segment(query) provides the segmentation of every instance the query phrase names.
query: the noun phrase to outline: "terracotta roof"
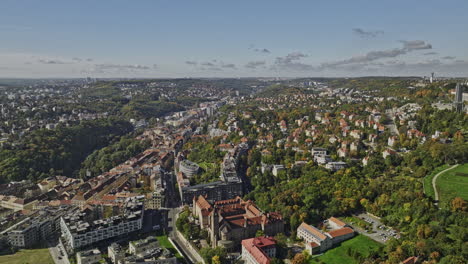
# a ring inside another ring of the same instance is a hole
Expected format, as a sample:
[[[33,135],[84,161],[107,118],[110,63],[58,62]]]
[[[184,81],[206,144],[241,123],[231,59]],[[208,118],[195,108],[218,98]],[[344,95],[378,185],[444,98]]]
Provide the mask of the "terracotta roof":
[[[197,206],[201,208],[203,210],[207,210],[211,209],[211,206],[209,202],[201,195],[196,199],[196,202]]]
[[[329,220],[329,221],[333,222],[337,225],[343,227],[347,224],[345,223],[339,219],[334,217],[330,217]]]
[[[116,196],[114,195],[104,195],[102,198],[102,200],[112,201],[116,199]]]
[[[242,245],[259,264],[268,264],[270,263],[270,259],[268,256],[262,249],[266,247],[271,247],[276,245],[276,241],[274,239],[267,237],[256,237],[258,238],[253,238],[247,239],[242,241]]]
[[[299,227],[299,229],[303,229],[305,230],[314,236],[322,240],[324,240],[328,237],[325,235],[319,230],[318,229],[303,222]]]
[[[250,215],[254,215],[256,216],[261,214],[260,210],[250,201],[246,202],[248,203],[246,207],[246,211],[250,213],[252,214]]]
[[[354,230],[348,227],[344,227],[344,228],[339,229],[328,232],[329,235],[334,238],[337,237],[349,234],[354,233]]]
[[[233,228],[242,228],[246,226],[250,226],[263,224],[266,225],[282,219],[281,215],[278,213],[272,212],[274,213],[263,214],[256,206],[254,202],[250,201],[245,201],[238,197],[231,199],[216,201],[212,206],[201,194],[198,198],[194,198],[194,201],[197,207],[201,208],[201,214],[204,216],[210,215],[215,210],[222,216],[225,222]]]
[[[242,216],[242,218],[237,218],[225,219],[226,221],[227,222],[235,228],[238,227],[244,227],[246,222],[246,218],[245,220]]]

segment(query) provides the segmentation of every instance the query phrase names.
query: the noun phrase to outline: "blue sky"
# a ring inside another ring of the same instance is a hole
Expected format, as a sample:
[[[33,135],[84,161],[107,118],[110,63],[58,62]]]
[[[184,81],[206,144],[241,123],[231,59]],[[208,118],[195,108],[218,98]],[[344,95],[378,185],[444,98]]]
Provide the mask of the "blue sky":
[[[433,71],[443,76],[468,76],[468,23],[466,16],[468,0],[435,1],[431,0],[353,1],[207,1],[144,1],[105,1],[51,1],[1,0],[0,5],[0,77],[221,77],[280,76],[286,77],[317,76],[426,75]]]

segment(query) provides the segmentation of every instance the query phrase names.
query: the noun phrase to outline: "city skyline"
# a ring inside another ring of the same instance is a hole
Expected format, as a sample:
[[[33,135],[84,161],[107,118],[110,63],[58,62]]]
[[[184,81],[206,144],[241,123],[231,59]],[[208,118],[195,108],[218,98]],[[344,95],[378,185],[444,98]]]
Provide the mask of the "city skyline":
[[[268,1],[220,3],[216,1],[193,2],[113,1],[82,1],[75,3],[56,1],[1,1],[0,6],[0,32],[2,43],[0,47],[0,77],[35,78],[100,77],[144,77],[148,78],[183,77],[302,77],[314,76],[335,77],[368,76],[426,76],[435,71],[436,76],[459,77],[467,76],[468,62],[466,27],[464,10],[468,9],[468,2],[454,0],[445,2],[435,1],[394,1],[386,3],[371,1],[338,1],[331,3],[312,3],[304,1],[292,3]]]

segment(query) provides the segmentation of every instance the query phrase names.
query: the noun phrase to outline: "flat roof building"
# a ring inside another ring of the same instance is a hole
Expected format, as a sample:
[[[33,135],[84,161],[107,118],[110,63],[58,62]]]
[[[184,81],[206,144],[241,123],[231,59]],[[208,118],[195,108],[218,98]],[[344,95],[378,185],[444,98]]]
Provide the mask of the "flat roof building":
[[[142,228],[144,209],[144,201],[143,197],[128,197],[123,207],[123,212],[119,215],[113,216],[106,219],[93,218],[92,212],[82,212],[79,210],[75,210],[66,215],[61,218],[60,226],[64,240],[71,248],[80,248],[94,243],[100,241],[137,231]]]

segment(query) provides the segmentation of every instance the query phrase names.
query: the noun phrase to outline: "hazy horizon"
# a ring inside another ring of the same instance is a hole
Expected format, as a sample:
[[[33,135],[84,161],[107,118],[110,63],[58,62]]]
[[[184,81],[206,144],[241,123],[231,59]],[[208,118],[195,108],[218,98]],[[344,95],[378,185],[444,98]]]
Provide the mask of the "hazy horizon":
[[[74,2],[52,1],[13,1],[8,0],[0,2],[0,32],[2,39],[0,50],[0,78],[82,78],[88,76],[98,78],[227,78],[251,77],[281,78],[314,76],[331,77],[391,76],[428,76],[432,71],[438,76],[453,77],[468,76],[468,59],[465,11],[468,7],[468,2],[459,0],[411,2],[401,0],[388,2],[364,1],[315,2],[299,1],[292,3],[269,1],[241,1],[231,2],[209,1],[198,2],[112,1],[86,1]]]

